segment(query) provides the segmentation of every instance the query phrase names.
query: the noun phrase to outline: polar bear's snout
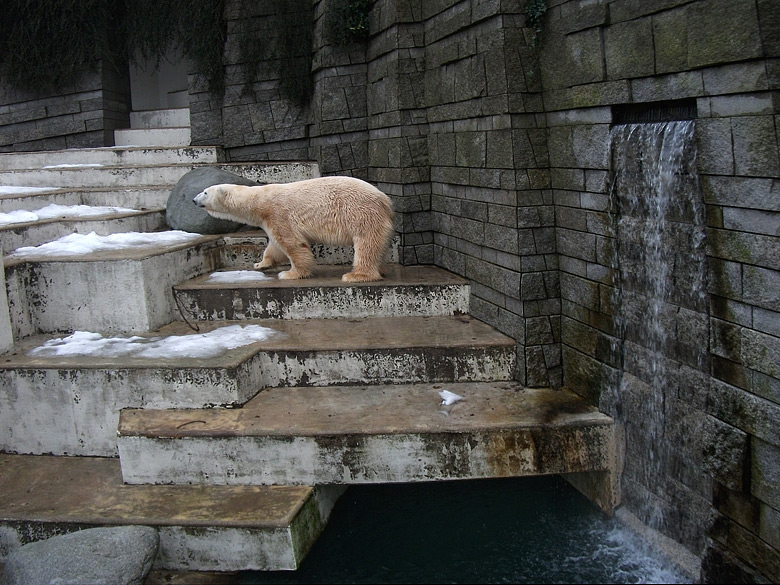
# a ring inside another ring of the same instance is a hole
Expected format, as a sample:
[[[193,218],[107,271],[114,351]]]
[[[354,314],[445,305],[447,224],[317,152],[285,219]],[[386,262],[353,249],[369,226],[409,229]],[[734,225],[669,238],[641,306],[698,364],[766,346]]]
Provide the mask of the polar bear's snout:
[[[202,190],[202,192],[195,196],[193,200],[194,204],[200,207],[205,207],[206,192]]]

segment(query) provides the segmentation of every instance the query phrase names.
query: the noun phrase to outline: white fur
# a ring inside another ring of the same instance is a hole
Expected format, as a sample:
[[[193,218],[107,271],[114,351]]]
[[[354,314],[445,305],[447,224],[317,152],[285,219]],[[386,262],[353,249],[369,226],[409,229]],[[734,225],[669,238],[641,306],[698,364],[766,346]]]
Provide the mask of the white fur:
[[[340,246],[354,245],[353,270],[341,278],[348,282],[380,281],[382,269],[394,230],[393,225],[394,212],[389,197],[367,182],[352,177],[335,176],[310,179],[296,182],[253,186],[222,184],[209,187],[197,195],[193,201],[215,217],[261,227],[269,237],[269,243],[260,262],[253,267],[260,270],[269,269],[289,258],[291,270],[278,273],[280,279],[310,278],[315,263],[310,244],[317,243]]]

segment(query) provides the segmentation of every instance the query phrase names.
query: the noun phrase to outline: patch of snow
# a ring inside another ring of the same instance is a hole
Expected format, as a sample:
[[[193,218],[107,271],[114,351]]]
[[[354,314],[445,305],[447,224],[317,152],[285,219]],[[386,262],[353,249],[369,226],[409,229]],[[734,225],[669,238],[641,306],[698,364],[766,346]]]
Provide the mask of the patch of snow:
[[[123,337],[104,337],[98,333],[82,331],[76,331],[70,336],[49,340],[42,345],[29,351],[30,356],[47,357],[80,356],[90,355],[102,357],[184,358],[188,357],[203,358],[216,356],[228,350],[258,342],[280,333],[273,329],[258,325],[229,325],[204,333],[196,333],[185,335],[161,336],[148,338],[139,336]]]
[[[0,213],[0,226],[8,225],[18,223],[26,223],[47,219],[58,218],[89,217],[103,215],[111,213],[118,213],[137,212],[134,209],[110,206],[99,206],[77,205],[68,206],[55,204],[51,204],[35,211],[17,210],[7,213]]]
[[[66,168],[82,168],[101,167],[105,165],[98,163],[85,163],[77,164],[79,163],[74,164],[64,163],[65,164],[50,165],[42,167],[43,169]]]
[[[236,270],[232,271],[212,272],[207,279],[208,282],[231,283],[248,282],[264,280],[272,280],[274,277],[268,276],[261,272],[252,270]]]
[[[63,256],[77,255],[100,251],[172,245],[187,243],[202,237],[200,234],[178,230],[158,232],[133,232],[117,233],[104,236],[97,235],[94,231],[88,234],[70,234],[53,241],[32,247],[22,247],[13,251],[9,256],[17,258],[30,255]]]

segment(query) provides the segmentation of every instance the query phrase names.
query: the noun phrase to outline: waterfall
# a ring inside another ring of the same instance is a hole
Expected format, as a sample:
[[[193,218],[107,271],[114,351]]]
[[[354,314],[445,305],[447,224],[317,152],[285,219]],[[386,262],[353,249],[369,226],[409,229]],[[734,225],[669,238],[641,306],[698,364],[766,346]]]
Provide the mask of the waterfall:
[[[617,387],[610,389],[605,399],[609,409],[626,425],[626,469],[624,475],[627,498],[646,510],[645,521],[656,527],[663,523],[659,506],[653,506],[652,497],[664,499],[665,480],[671,481],[685,464],[678,449],[682,434],[692,432],[682,421],[689,409],[679,408],[680,373],[684,368],[700,370],[706,366],[709,339],[705,280],[704,211],[698,181],[693,121],[614,125],[611,134],[611,146],[613,179],[610,196],[616,219],[613,265],[615,280],[613,307],[616,340],[622,364]]]

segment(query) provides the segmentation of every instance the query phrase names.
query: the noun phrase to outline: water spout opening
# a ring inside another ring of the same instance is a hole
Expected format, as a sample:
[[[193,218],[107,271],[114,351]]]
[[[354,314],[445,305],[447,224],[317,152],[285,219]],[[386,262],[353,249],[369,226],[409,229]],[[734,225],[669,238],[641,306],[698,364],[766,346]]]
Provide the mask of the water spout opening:
[[[697,116],[696,99],[684,99],[642,103],[616,105],[612,107],[612,115],[613,125],[628,124],[669,122],[691,120],[695,120]]]

